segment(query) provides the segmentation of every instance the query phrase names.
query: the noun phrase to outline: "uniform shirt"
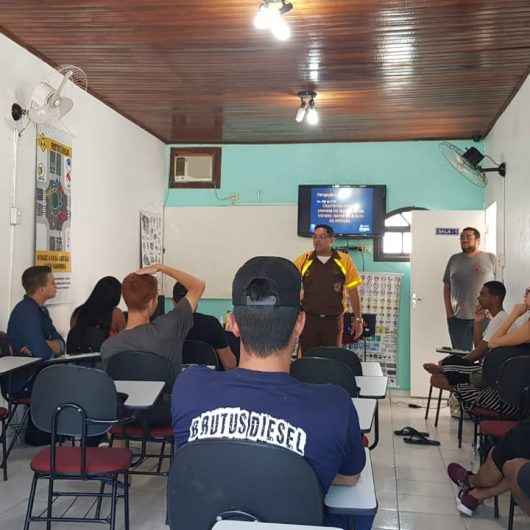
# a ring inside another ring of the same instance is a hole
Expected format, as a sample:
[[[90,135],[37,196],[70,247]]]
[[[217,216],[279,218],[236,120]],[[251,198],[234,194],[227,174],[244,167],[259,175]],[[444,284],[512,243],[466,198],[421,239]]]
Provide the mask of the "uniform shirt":
[[[182,363],[182,346],[186,336],[193,325],[193,313],[187,298],[182,298],[174,309],[166,314],[156,318],[153,322],[122,331],[116,335],[107,339],[101,346],[101,355],[104,365],[111,356],[117,353],[127,351],[139,351],[155,353],[170,360],[175,370],[175,376],[180,372]]]
[[[509,315],[503,310],[502,310],[494,316],[489,322],[485,330],[482,338],[485,342],[489,342],[489,341]]]
[[[337,316],[344,312],[344,289],[351,289],[360,285],[362,280],[353,262],[348,254],[333,250],[331,258],[324,263],[318,259],[315,252],[308,252],[297,258],[294,262],[301,274],[303,285],[303,298],[302,303],[304,310],[310,314]]]
[[[275,373],[254,371],[238,368],[225,372],[217,372],[204,367],[191,367],[180,375],[174,384],[172,396],[172,423],[177,447],[196,440],[224,438],[262,442],[285,448],[305,458],[314,470],[324,493],[326,492],[337,474],[354,475],[362,472],[365,462],[357,413],[350,398],[344,390],[334,385],[312,385],[299,382],[286,373]]]
[[[46,307],[39,305],[32,297],[26,296],[15,307],[10,316],[8,324],[7,334],[16,355],[24,347],[28,348],[33,356],[48,359],[54,356],[54,352],[48,345],[46,341],[57,340],[61,345],[62,352],[64,349],[64,340],[54,326],[48,311]]]
[[[449,284],[451,292],[451,302],[455,318],[473,320],[478,295],[483,284],[494,279],[496,270],[495,255],[484,252],[480,252],[474,256],[469,256],[463,252],[451,256],[448,262],[443,278],[444,283]]]

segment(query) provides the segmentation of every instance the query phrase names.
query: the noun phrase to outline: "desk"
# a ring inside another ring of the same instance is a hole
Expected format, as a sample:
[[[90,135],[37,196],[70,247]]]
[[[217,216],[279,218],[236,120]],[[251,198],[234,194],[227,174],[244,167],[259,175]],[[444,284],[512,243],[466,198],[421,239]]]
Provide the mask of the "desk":
[[[360,388],[360,392],[359,397],[378,399],[384,399],[386,396],[388,382],[388,378],[385,376],[356,376],[355,378],[357,386]]]
[[[378,507],[373,477],[372,467],[369,450],[365,448],[366,464],[356,485],[354,486],[338,486],[332,485],[328,491],[325,498],[324,503],[331,513],[350,515],[374,515],[377,511]]]
[[[38,357],[12,356],[5,356],[0,358],[0,376],[4,376],[24,367],[41,362],[43,360]]]
[[[340,530],[336,528],[316,526],[297,525],[256,522],[236,521],[230,521],[226,520],[218,522],[213,526],[212,530]]]
[[[147,409],[153,406],[164,387],[165,383],[161,381],[115,381],[116,390],[120,393],[127,394],[127,398],[124,405],[130,408],[137,409]]]
[[[377,400],[373,399],[357,398],[352,398],[352,401],[356,409],[358,415],[361,432],[366,433],[371,430],[376,412],[377,404]]]
[[[379,362],[361,362],[362,368],[362,375],[365,376],[384,376],[384,375],[383,371]]]
[[[385,376],[356,376],[355,378],[357,386],[360,388],[359,398],[385,399],[386,395],[388,382],[388,378]],[[379,439],[379,420],[378,407],[377,405],[375,415],[375,424],[374,441],[370,448],[373,449],[377,446]]]
[[[55,357],[46,361],[46,363],[51,365],[58,364],[72,363],[85,361],[92,360],[96,361],[101,359],[101,354],[98,352],[89,353],[74,355],[69,355],[65,354],[65,355],[59,357]]]

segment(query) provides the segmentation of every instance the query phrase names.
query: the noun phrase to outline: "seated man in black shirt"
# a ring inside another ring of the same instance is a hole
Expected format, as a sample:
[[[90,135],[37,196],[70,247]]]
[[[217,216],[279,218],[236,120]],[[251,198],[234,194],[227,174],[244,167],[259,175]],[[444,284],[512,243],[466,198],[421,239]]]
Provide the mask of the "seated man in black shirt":
[[[217,319],[212,316],[194,312],[193,315],[193,326],[188,333],[185,340],[195,340],[202,341],[210,345],[215,349],[220,360],[225,370],[231,369],[237,366],[236,358],[227,343],[224,330]],[[185,286],[178,282],[176,282],[173,289],[173,304],[178,304],[181,299],[185,297],[188,291]]]

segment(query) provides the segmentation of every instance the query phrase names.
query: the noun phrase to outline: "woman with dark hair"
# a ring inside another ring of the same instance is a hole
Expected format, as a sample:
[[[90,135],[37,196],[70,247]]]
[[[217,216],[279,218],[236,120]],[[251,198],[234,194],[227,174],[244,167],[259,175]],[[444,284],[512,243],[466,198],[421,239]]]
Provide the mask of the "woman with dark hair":
[[[125,319],[122,311],[117,307],[121,298],[121,283],[114,277],[108,276],[99,280],[85,303],[74,310],[71,319],[71,328],[67,340],[67,352],[71,354],[94,352],[99,351],[102,343],[109,337],[115,335],[125,328]]]

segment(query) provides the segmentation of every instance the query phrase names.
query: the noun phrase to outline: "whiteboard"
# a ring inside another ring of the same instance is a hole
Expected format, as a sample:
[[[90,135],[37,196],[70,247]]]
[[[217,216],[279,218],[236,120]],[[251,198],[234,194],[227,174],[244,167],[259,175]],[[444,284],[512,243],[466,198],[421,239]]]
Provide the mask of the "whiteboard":
[[[232,281],[237,270],[247,260],[256,256],[280,256],[292,260],[312,248],[312,239],[297,237],[297,205],[278,205],[274,206],[181,207],[168,207],[165,211],[165,264],[194,275],[206,282],[206,290],[202,298],[231,299]],[[164,281],[165,296],[171,297],[173,282]]]

